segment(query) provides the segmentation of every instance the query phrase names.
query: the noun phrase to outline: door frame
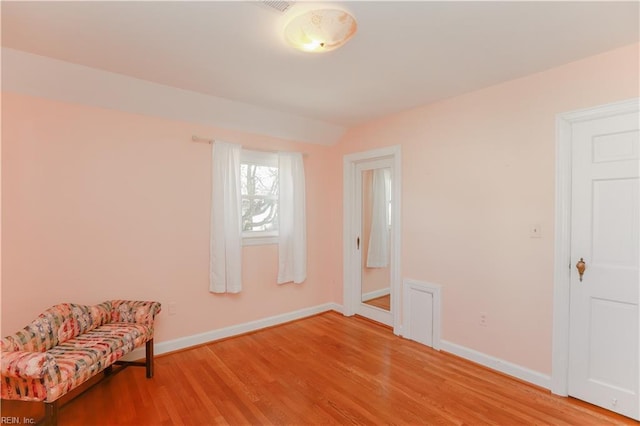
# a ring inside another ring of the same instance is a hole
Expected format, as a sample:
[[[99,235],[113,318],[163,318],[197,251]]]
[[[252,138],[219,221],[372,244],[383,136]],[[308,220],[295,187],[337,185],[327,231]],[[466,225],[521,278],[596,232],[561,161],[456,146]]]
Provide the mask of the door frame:
[[[357,226],[360,222],[360,218],[355,219],[356,203],[361,200],[356,200],[356,170],[358,163],[379,159],[391,159],[393,164],[392,177],[392,198],[391,203],[392,207],[390,249],[390,279],[393,326],[393,332],[397,335],[401,335],[401,259],[401,174],[401,149],[400,144],[388,147],[344,155],[343,161],[343,277],[343,315],[348,316],[355,315],[357,307],[361,302],[361,296],[357,292],[358,287],[355,281],[359,276],[360,265],[356,251],[354,250],[356,237],[361,233]]]
[[[571,219],[572,129],[572,124],[580,122],[640,111],[640,97],[627,100],[599,106],[563,113],[556,115],[556,176],[554,266],[553,312],[552,363],[551,388],[552,393],[563,396],[568,396],[569,346],[570,331],[569,327],[570,311],[570,284],[572,268],[571,249]]]

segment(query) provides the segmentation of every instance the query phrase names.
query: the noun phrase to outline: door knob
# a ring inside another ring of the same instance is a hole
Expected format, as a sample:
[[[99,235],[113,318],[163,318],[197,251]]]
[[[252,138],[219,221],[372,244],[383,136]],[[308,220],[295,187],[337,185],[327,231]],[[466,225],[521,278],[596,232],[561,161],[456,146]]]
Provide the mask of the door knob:
[[[578,271],[579,275],[579,279],[581,283],[582,281],[583,275],[586,268],[586,264],[583,259],[584,258],[579,258],[581,259],[577,262],[576,267]]]

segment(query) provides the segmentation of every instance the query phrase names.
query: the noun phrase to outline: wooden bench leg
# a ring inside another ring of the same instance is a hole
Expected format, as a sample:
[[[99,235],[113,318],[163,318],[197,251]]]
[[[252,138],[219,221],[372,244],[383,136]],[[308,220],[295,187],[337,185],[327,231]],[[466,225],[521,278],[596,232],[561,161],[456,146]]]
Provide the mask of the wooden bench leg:
[[[44,424],[48,426],[57,426],[58,420],[58,402],[57,400],[53,402],[45,402],[45,411]]]
[[[153,339],[148,340],[146,343],[145,351],[146,355],[146,360],[145,364],[146,370],[146,378],[152,378],[154,373],[153,368],[154,348],[153,343]]]

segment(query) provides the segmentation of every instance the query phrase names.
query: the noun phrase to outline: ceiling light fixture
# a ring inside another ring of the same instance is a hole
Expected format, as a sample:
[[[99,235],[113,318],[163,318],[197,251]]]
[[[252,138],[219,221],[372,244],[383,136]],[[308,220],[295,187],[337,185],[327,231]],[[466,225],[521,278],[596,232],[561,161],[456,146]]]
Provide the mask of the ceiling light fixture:
[[[323,52],[335,49],[346,43],[355,33],[357,29],[357,24],[353,16],[343,10],[333,9],[320,9],[309,11],[292,19],[285,27],[285,38],[294,48],[307,52]]]

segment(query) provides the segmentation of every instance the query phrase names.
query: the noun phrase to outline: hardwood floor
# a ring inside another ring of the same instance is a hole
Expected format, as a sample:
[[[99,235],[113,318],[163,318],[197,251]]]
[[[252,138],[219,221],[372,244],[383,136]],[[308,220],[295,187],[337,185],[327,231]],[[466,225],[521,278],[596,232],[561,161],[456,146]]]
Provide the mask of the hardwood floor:
[[[363,302],[372,306],[380,308],[385,310],[390,311],[390,295],[387,295],[376,298]]]
[[[639,423],[573,399],[554,396],[547,391],[518,381],[456,357],[395,336],[386,327],[355,317],[350,318],[331,312],[257,332],[157,357],[154,379],[146,379],[144,368],[131,367],[100,384],[61,409],[59,418],[61,425],[202,425],[218,424],[245,425],[385,424],[408,425],[457,424],[478,425],[494,424],[499,425],[614,425]],[[2,406],[2,416],[38,417],[42,404],[16,404],[10,401]]]

